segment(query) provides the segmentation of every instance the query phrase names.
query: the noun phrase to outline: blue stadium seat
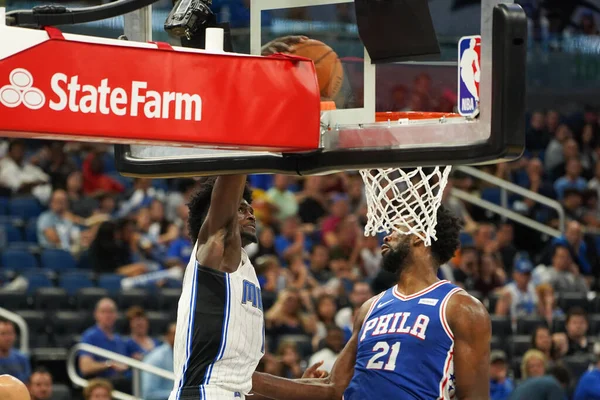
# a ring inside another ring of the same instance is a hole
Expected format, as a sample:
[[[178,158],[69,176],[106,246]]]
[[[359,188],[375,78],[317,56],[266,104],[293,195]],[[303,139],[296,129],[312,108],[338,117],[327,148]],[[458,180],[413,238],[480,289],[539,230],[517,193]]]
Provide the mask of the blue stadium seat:
[[[95,286],[92,280],[87,277],[82,275],[69,274],[67,275],[60,275],[58,282],[58,286],[66,290],[68,295],[73,296],[77,293],[77,291],[83,288],[91,287]]]
[[[25,250],[13,249],[8,249],[2,253],[2,266],[6,269],[17,271],[21,271],[27,269],[38,268],[38,264],[37,260],[34,255]]]
[[[22,231],[10,223],[2,223],[0,226],[0,230],[3,230],[5,234],[6,241],[9,243],[19,242],[23,241],[23,236]]]
[[[76,269],[76,263],[72,255],[68,252],[64,250],[56,249],[45,249],[42,253],[41,257],[41,261],[42,267],[55,271],[65,270],[70,269]]]
[[[37,218],[31,218],[27,223],[25,226],[25,240],[28,242],[34,243],[38,243],[37,230]]]
[[[109,173],[116,172],[116,168],[115,159],[113,155],[109,153],[104,153],[103,157],[102,158],[104,170],[104,173]]]
[[[51,281],[45,274],[41,273],[39,274],[31,274],[27,276],[28,286],[27,290],[28,294],[34,294],[39,288],[54,287]]]
[[[9,198],[5,197],[0,197],[0,215],[6,215],[8,214],[9,204]]]
[[[499,188],[486,188],[481,191],[481,198],[490,202],[494,204],[499,205],[501,204],[501,192]]]
[[[10,200],[9,205],[9,214],[12,216],[18,217],[23,219],[27,219],[37,217],[42,213],[42,207],[36,198],[32,197],[24,197],[22,198],[14,198]]]
[[[123,278],[123,276],[115,274],[101,274],[98,279],[98,287],[102,288],[107,290],[111,296],[115,296],[121,289],[121,281]]]
[[[469,246],[473,244],[473,240],[472,235],[466,232],[460,232],[459,237],[460,242],[461,246]]]
[[[162,190],[166,192],[169,191],[169,187],[168,182],[166,179],[153,179],[152,182],[152,187]]]

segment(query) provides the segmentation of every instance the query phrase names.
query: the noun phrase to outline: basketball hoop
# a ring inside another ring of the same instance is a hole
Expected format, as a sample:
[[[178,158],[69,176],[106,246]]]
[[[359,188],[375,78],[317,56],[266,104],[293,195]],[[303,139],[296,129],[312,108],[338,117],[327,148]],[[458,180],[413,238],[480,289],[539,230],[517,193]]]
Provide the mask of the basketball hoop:
[[[385,233],[398,232],[405,235],[414,234],[421,238],[427,247],[431,245],[431,240],[437,240],[435,227],[437,223],[437,211],[441,203],[443,193],[452,166],[437,166],[432,168],[417,167],[413,168],[397,168],[365,169],[359,171],[364,182],[368,210],[367,215],[368,219],[365,229],[365,235],[375,235],[379,233]],[[392,113],[378,113],[378,118],[382,119],[385,114],[395,119],[419,120],[430,119],[451,118],[456,115],[442,113],[396,112]]]

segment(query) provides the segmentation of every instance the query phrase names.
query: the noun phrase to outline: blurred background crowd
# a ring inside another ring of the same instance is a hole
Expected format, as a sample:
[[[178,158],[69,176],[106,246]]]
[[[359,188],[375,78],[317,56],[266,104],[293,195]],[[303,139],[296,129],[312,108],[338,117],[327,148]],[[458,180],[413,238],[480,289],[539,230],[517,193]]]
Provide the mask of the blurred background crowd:
[[[91,344],[168,370],[172,368],[173,337],[182,273],[189,259],[194,239],[187,236],[187,200],[197,187],[195,179],[156,180],[124,178],[116,172],[112,147],[107,145],[23,140],[0,140],[0,307],[17,312],[29,326],[28,339],[14,323],[0,317],[0,374],[9,373],[28,383],[34,400],[83,398],[108,399],[113,388],[131,393],[133,373],[127,366],[81,351],[76,364],[80,375],[94,379],[83,394],[75,389],[66,373],[67,350],[77,343]],[[493,332],[490,376],[492,400],[508,399],[515,390],[531,394],[521,398],[536,400],[544,388],[557,388],[574,400],[600,399],[600,201],[600,109],[597,100],[547,106],[548,99],[533,103],[527,113],[527,148],[523,158],[515,162],[478,168],[487,173],[558,202],[564,211],[564,224],[556,210],[526,197],[509,194],[505,199],[499,188],[456,169],[444,193],[443,201],[463,222],[460,251],[440,269],[439,277],[457,283],[483,302],[492,316]],[[268,351],[259,368],[263,371],[291,378],[300,377],[306,366],[322,359],[328,371],[351,334],[354,313],[368,298],[393,285],[395,278],[380,269],[380,237],[365,237],[366,207],[362,178],[354,172],[300,178],[280,175],[250,175],[259,242],[246,247],[261,282]],[[597,2],[520,0],[530,17],[531,49],[564,54],[573,50],[571,38],[597,39],[600,14]],[[441,91],[435,77],[424,72],[391,89],[379,107],[383,110],[453,111],[457,101],[453,91]],[[452,196],[453,187],[560,231],[557,237],[520,225]],[[142,397],[148,400],[166,400],[173,383],[142,373]],[[247,2],[214,0],[215,11],[247,22]],[[445,1],[451,9],[466,9],[478,2],[469,0]],[[311,18],[300,11],[285,17],[300,21]]]

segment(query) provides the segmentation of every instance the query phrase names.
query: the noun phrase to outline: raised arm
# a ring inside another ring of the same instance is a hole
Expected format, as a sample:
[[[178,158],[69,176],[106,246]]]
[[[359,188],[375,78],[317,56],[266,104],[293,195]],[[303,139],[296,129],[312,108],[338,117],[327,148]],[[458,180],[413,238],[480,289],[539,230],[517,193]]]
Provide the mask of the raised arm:
[[[458,400],[475,400],[488,399],[490,394],[489,381],[491,325],[488,313],[484,306],[476,299],[464,292],[458,292],[450,298],[446,311],[447,319],[454,337],[454,365],[456,394]]]
[[[322,380],[316,379],[305,379],[291,380],[257,372],[253,373],[253,392],[277,400],[338,400],[342,398],[343,393],[350,382],[354,373],[359,335],[364,320],[374,298],[372,298],[362,306],[354,323],[353,333],[351,338],[338,357],[332,369],[330,377]]]
[[[222,229],[237,225],[237,216],[246,183],[246,175],[231,175],[227,176],[217,176],[211,196],[211,203],[198,237],[199,243],[205,243],[209,237],[215,234]]]

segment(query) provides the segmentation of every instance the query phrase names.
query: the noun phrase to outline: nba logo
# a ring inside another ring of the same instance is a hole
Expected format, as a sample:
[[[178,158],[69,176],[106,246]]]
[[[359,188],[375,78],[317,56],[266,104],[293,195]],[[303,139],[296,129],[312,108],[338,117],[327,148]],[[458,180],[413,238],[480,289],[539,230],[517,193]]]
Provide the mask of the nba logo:
[[[458,113],[463,116],[468,117],[475,117],[479,112],[479,85],[481,73],[481,36],[468,36],[461,38],[459,42],[458,65]]]

